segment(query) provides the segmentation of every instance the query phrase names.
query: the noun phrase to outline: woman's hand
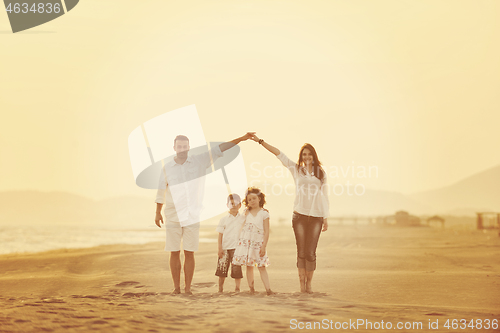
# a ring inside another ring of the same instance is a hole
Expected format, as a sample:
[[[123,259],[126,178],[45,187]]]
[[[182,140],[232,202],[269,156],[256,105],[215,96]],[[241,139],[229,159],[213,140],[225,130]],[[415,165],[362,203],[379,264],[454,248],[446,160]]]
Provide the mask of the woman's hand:
[[[261,257],[265,256],[266,252],[266,248],[265,247],[261,247],[259,253],[260,257]]]
[[[254,138],[256,132],[248,132],[243,136],[241,137],[242,141],[245,141],[249,139],[253,139],[253,136]]]
[[[254,134],[253,134],[251,138],[253,141],[258,142],[259,142],[260,139]]]
[[[323,219],[323,223],[322,232],[329,230],[328,229],[328,225],[327,218],[325,218]]]

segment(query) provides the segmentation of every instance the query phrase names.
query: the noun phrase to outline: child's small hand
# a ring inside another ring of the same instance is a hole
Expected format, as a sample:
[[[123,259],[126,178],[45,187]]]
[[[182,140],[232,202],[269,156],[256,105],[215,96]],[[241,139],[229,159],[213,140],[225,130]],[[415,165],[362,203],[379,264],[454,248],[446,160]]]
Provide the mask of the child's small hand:
[[[260,257],[261,257],[265,256],[266,252],[266,248],[265,247],[261,247],[259,253]]]
[[[222,258],[224,254],[222,249],[219,249],[218,252],[218,257],[221,258]]]

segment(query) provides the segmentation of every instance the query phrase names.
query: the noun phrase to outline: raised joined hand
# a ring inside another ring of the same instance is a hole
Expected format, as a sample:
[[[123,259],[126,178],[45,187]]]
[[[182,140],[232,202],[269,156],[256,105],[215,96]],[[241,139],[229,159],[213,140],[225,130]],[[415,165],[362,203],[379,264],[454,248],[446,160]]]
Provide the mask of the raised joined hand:
[[[254,137],[256,132],[247,132],[242,138],[243,141],[245,141],[249,139],[253,139],[253,135]]]
[[[251,138],[253,141],[258,142],[259,142],[260,139],[254,134],[253,135]]]

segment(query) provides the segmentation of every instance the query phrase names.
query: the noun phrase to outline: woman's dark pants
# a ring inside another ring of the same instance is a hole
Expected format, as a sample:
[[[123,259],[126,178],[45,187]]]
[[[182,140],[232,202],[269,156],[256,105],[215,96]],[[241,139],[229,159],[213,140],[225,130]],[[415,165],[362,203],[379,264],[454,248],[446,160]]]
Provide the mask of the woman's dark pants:
[[[303,215],[293,212],[292,225],[294,230],[297,248],[297,268],[306,268],[306,271],[314,271],[316,268],[316,248],[322,228],[323,221],[323,217],[316,217]]]

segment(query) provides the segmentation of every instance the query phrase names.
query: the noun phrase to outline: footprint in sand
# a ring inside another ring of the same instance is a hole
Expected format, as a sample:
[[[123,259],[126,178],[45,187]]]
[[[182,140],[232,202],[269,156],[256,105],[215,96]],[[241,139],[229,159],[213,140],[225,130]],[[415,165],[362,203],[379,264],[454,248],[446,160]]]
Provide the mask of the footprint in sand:
[[[136,293],[128,292],[130,293],[125,293],[121,296],[130,298],[133,297],[151,296],[154,296],[158,294],[154,292],[148,292]]]
[[[45,303],[67,303],[62,299],[43,299],[41,300]]]
[[[75,309],[63,307],[59,307],[54,309],[56,310],[71,311],[76,311]]]
[[[210,282],[207,282],[203,283],[197,283],[192,285],[193,287],[200,288],[206,288],[215,287],[216,285],[216,283]]]
[[[114,286],[121,287],[127,287],[137,285],[141,283],[134,281],[126,281],[119,283]]]
[[[316,313],[311,313],[311,315],[316,316],[326,316],[327,314],[322,312],[318,312]]]
[[[183,329],[171,327],[168,326],[164,328],[166,329],[164,330],[169,331],[179,331]]]
[[[99,299],[103,297],[92,295],[71,295],[72,298],[78,298],[95,299]]]
[[[82,319],[89,319],[98,318],[95,316],[82,316],[75,315],[70,317],[73,317],[71,318]]]

